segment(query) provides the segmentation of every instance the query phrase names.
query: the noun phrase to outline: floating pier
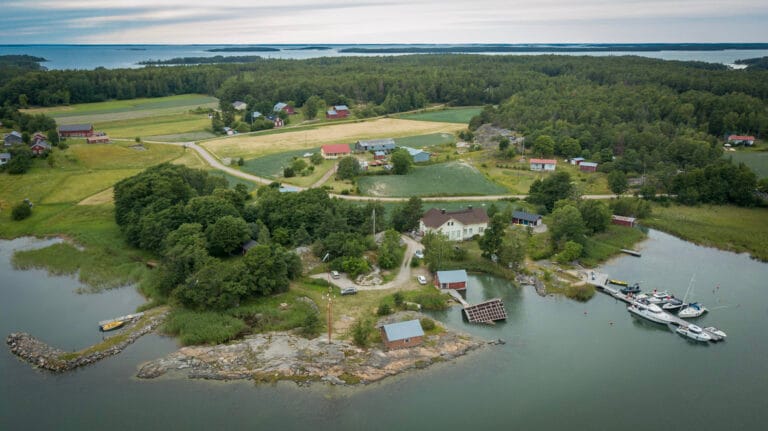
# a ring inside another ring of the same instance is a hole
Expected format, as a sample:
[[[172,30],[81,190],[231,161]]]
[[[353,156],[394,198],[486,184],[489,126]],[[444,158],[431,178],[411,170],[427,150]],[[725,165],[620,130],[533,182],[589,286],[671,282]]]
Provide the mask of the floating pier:
[[[507,314],[501,299],[496,298],[473,305],[467,302],[458,291],[450,289],[446,289],[449,295],[463,306],[463,311],[470,323],[480,323],[493,324],[494,321],[507,319]]]
[[[600,291],[628,304],[632,304],[632,299],[617,288],[608,284],[608,274],[593,272],[587,276],[587,282],[593,285]],[[687,328],[691,323],[679,317],[674,314],[662,311],[669,316],[671,325]],[[706,329],[701,330],[710,336],[713,342],[724,340],[724,337]]]

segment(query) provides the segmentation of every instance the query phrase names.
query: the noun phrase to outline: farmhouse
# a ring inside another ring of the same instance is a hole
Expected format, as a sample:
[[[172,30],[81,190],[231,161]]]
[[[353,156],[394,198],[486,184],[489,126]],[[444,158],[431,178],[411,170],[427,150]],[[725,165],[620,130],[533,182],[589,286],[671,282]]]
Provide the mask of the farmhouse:
[[[449,240],[457,241],[470,239],[475,235],[482,234],[487,227],[489,219],[485,210],[480,208],[470,208],[454,211],[447,211],[443,209],[432,208],[426,212],[420,220],[419,227],[419,231],[423,234],[427,232],[436,232],[441,233],[447,236]]]
[[[4,146],[8,147],[21,144],[23,141],[21,133],[20,133],[16,131],[12,131],[4,136]]]
[[[386,153],[392,152],[396,147],[394,139],[390,138],[384,138],[386,139],[366,140],[362,140],[358,141],[355,145],[355,152],[378,151],[382,151]]]
[[[105,135],[99,135],[97,136],[91,136],[86,138],[86,142],[89,144],[103,143],[107,143],[111,142],[109,136]]]
[[[581,157],[571,158],[570,163],[573,165],[577,165],[577,167],[580,163],[585,161],[585,159]]]
[[[30,146],[30,149],[34,155],[40,155],[51,149],[51,145],[48,142],[44,141],[37,141]]]
[[[422,344],[424,336],[424,332],[419,320],[411,320],[392,324],[384,325],[380,328],[382,340],[385,346],[388,350],[412,347]]]
[[[426,162],[429,161],[431,154],[427,152],[420,149],[416,149],[408,147],[399,147],[406,150],[410,154],[412,158],[414,163]]]
[[[579,164],[579,170],[583,172],[596,172],[596,171],[598,164],[594,162],[588,162],[584,161]]]
[[[732,135],[729,135],[727,139],[728,143],[732,145],[740,145],[751,146],[754,144],[755,138],[754,136]]]
[[[526,226],[540,226],[542,223],[542,216],[538,214],[533,214],[522,211],[514,211],[512,215],[512,223],[514,224]]]
[[[556,167],[557,161],[553,159],[530,159],[529,164],[530,162],[530,171],[555,171]]]
[[[611,219],[612,224],[631,227],[634,227],[636,223],[636,218],[632,217],[628,217],[616,215],[612,215],[612,221]]]
[[[338,119],[347,118],[350,114],[349,108],[345,105],[334,105],[331,109],[327,110],[326,115],[326,119]]]
[[[321,155],[326,159],[335,159],[346,156],[350,155],[351,153],[349,145],[345,144],[329,144],[321,147]]]
[[[0,166],[5,165],[11,158],[11,154],[9,153],[0,153]]]
[[[94,133],[93,124],[73,124],[71,125],[63,125],[59,126],[59,133],[60,137],[85,137],[92,136]]]
[[[32,141],[33,143],[41,140],[43,141],[47,141],[48,139],[47,135],[44,133],[39,131],[34,133],[31,139],[31,143]]]
[[[467,286],[467,274],[465,270],[453,270],[449,271],[437,271],[434,280],[435,286],[439,289],[446,289],[465,290]]]
[[[242,111],[246,109],[247,108],[247,104],[245,102],[241,101],[234,101],[232,104],[233,108],[238,111]]]
[[[287,104],[282,102],[279,102],[274,105],[273,110],[275,112],[285,112],[285,113],[290,115],[295,114],[295,111],[293,107]]]

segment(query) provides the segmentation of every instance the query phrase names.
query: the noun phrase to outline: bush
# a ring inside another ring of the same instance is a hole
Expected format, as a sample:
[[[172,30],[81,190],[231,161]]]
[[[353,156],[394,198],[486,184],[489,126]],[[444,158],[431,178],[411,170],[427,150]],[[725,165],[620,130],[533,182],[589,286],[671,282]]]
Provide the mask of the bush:
[[[428,291],[420,292],[413,296],[413,302],[419,303],[424,310],[443,310],[448,308],[448,304],[444,295],[438,291],[434,290],[435,291]]]
[[[386,303],[381,303],[377,309],[377,315],[382,316],[389,315],[393,313],[392,308],[389,304],[389,303],[384,302]]]
[[[404,300],[402,293],[398,292],[396,292],[393,296],[394,303],[397,308],[402,307]]]
[[[32,210],[30,204],[26,202],[22,202],[13,207],[12,212],[12,220],[19,221],[25,219],[31,216]]]
[[[312,338],[318,335],[322,326],[318,313],[312,312],[307,313],[303,321],[300,333],[305,336]]]
[[[593,285],[585,283],[585,284],[578,286],[574,285],[570,285],[565,289],[565,293],[567,297],[583,302],[587,301],[593,296],[595,292],[595,288]]]
[[[430,331],[434,329],[435,329],[436,325],[434,321],[432,319],[428,318],[421,318],[420,321],[423,330],[426,331]]]
[[[370,320],[366,320],[360,319],[353,325],[351,329],[352,333],[353,341],[357,346],[362,347],[368,347],[370,335],[373,333],[374,328],[373,324]]]

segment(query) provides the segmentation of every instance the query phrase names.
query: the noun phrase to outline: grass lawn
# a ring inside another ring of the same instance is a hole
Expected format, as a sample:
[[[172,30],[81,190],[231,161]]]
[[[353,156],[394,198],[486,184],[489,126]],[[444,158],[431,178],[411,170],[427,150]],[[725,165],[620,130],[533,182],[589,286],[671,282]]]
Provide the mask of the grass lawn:
[[[768,177],[768,152],[744,151],[738,151],[734,152],[726,152],[724,157],[732,159],[734,163],[744,163],[755,172],[758,178],[764,178]]]
[[[152,117],[138,118],[96,123],[95,128],[106,133],[112,138],[125,138],[132,139],[138,136],[145,140],[172,141],[192,141],[198,139],[205,139],[216,136],[206,130],[211,128],[211,122],[205,114],[179,113],[176,114]]]
[[[22,111],[31,114],[43,113],[56,119],[58,124],[95,123],[135,118],[149,117],[172,113],[186,112],[197,107],[216,108],[218,104],[218,98],[197,94],[182,95],[154,98],[145,98],[78,104],[67,106],[44,108],[28,109]]]
[[[438,122],[412,121],[388,118],[369,121],[353,122],[323,126],[313,126],[305,128],[288,128],[276,131],[271,131],[211,140],[201,143],[205,148],[219,158],[225,157],[250,159],[276,153],[280,153],[317,148],[326,144],[353,143],[361,139],[394,138],[437,133],[446,133],[451,134],[464,128],[464,125]]]
[[[508,192],[505,188],[489,181],[475,168],[465,163],[455,162],[445,163],[421,167],[414,167],[410,173],[406,175],[367,176],[359,178],[358,183],[361,194],[370,196],[389,197],[430,196],[477,195],[504,194]]]
[[[595,235],[587,239],[580,262],[585,265],[591,267],[596,265],[618,254],[621,249],[633,249],[635,244],[645,239],[646,235],[640,229],[614,225],[609,225],[607,231]]]
[[[482,111],[482,107],[463,107],[459,108],[453,108],[435,111],[406,114],[399,116],[400,118],[412,120],[442,122],[468,124],[472,117],[476,116]]]
[[[320,165],[316,165],[313,173],[306,176],[297,176],[289,178],[283,178],[282,174],[284,166],[289,166],[294,157],[301,157],[306,153],[312,153],[319,152],[321,148],[304,149],[272,154],[252,159],[245,160],[244,164],[240,169],[245,172],[255,175],[274,179],[278,181],[301,186],[310,186],[320,179],[326,172],[334,166],[334,161],[330,160],[324,160]],[[309,166],[311,163],[308,158],[304,158]]]
[[[433,133],[435,134],[430,134],[397,138],[395,141],[397,146],[404,146],[416,148],[420,148],[448,144],[453,144],[457,141],[455,135],[448,133]]]
[[[96,144],[83,144],[73,145],[65,152],[70,152],[82,168],[94,170],[134,168],[143,169],[153,165],[172,160],[182,155],[184,151],[183,147],[158,144],[144,144],[143,149],[132,148],[136,143],[128,143]]]
[[[749,252],[753,257],[768,262],[768,209],[762,208],[744,208],[732,206],[717,206],[709,205],[693,207],[673,205],[669,207],[654,206],[652,215],[648,218],[641,221],[643,225],[661,230],[695,243],[736,252]]]

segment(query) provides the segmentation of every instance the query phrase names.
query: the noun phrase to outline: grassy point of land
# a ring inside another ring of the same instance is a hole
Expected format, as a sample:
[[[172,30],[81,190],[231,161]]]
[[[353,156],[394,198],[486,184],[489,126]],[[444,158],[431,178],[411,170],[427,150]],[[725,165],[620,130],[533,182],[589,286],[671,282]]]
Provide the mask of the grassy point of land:
[[[703,245],[739,253],[748,252],[755,258],[768,262],[768,208],[746,208],[731,206],[723,206],[707,205],[695,207],[673,205],[668,207],[654,206],[653,213],[650,217],[642,220],[643,225],[664,231],[688,241]]]

